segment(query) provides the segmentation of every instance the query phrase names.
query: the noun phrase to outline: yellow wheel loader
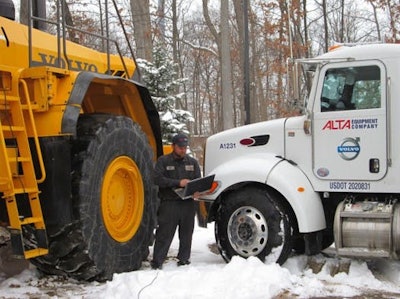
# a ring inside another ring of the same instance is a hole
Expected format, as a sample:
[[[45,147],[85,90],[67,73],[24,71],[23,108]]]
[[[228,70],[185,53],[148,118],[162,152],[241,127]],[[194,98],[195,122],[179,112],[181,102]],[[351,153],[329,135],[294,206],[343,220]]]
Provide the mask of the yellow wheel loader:
[[[138,269],[148,253],[148,247],[151,243],[155,224],[156,200],[156,188],[152,181],[153,162],[163,151],[158,113],[146,87],[140,83],[134,57],[123,57],[118,44],[109,37],[109,29],[102,30],[106,35],[91,34],[92,38],[101,39],[96,45],[106,45],[104,51],[94,50],[79,43],[79,37],[89,33],[67,24],[65,1],[55,1],[56,20],[39,17],[32,13],[31,1],[28,1],[29,20],[28,25],[23,25],[14,20],[14,8],[11,0],[0,0],[0,216],[0,224],[8,229],[13,255],[18,258],[29,259],[42,273],[64,275],[80,280],[110,280],[113,274]],[[116,1],[102,1],[104,18],[109,20],[108,7],[114,5],[118,14]],[[53,34],[34,28],[35,22],[54,27]],[[69,35],[74,37],[75,42],[68,40]],[[111,49],[116,49],[115,54],[111,54]]]

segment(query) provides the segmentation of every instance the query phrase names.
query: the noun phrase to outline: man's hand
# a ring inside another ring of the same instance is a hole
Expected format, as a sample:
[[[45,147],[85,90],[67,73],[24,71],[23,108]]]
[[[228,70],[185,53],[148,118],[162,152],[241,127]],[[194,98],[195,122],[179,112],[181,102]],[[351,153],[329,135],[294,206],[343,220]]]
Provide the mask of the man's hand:
[[[199,198],[201,195],[201,193],[199,192],[195,192],[193,195],[193,197],[195,200]]]
[[[180,184],[179,182],[180,187],[185,187],[190,180],[188,179],[184,179],[180,180]]]

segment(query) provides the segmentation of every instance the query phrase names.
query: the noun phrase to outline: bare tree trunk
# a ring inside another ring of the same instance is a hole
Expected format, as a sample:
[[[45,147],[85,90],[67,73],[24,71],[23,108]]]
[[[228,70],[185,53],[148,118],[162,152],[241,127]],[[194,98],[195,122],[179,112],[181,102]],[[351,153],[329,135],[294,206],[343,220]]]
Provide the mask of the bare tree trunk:
[[[328,35],[329,37],[328,30],[328,21],[326,5],[326,0],[323,0],[322,3],[323,12],[324,26],[324,49],[326,53],[328,50],[328,39],[329,41]]]
[[[265,97],[263,95],[264,91],[262,87],[260,72],[261,74],[260,68],[257,43],[256,26],[255,15],[252,10],[251,6],[247,7],[249,17],[249,24],[244,26],[250,26],[249,42],[252,55],[247,58],[250,65],[248,66],[249,70],[248,78],[247,87],[249,95],[244,97],[248,97],[247,101],[249,102],[250,110],[250,116],[249,123],[255,123],[261,120],[261,116],[264,111],[266,111],[266,106],[261,105],[262,101]],[[249,51],[244,55],[249,56]]]
[[[340,37],[340,42],[342,43],[345,41],[344,38],[345,23],[344,18],[345,20],[345,15],[344,10],[345,12],[344,4],[345,6],[345,0],[341,0],[341,20]]]
[[[278,58],[276,63],[278,63],[276,73],[277,77],[276,88],[275,95],[276,93],[277,106],[279,110],[279,117],[283,116],[286,110],[286,106],[287,102],[283,95],[283,81],[284,73],[280,64],[280,61],[285,61],[285,58],[283,54],[283,51],[279,51],[278,55],[277,53]],[[280,44],[283,45],[285,44],[285,41],[289,39],[291,34],[290,18],[289,9],[286,2],[282,1],[279,6],[280,8],[281,19],[279,31],[278,35],[279,37],[278,39]],[[290,44],[289,47],[290,50]]]
[[[70,12],[68,4],[67,5],[66,0],[62,0],[62,3],[65,14],[65,21],[68,26],[74,27],[74,25],[71,12]],[[79,39],[75,34],[74,30],[68,28],[68,34],[71,41],[78,43],[79,41]]]
[[[202,0],[203,14],[206,23],[218,46],[220,49],[219,38],[217,31],[212,23],[211,19],[209,15],[208,4],[208,0]]]
[[[33,16],[39,17],[45,19],[46,17],[46,1],[44,0],[21,0],[20,4],[20,22],[23,24],[27,25],[28,23],[28,1],[31,1],[32,8],[32,12]],[[35,20],[33,23],[33,27],[41,30],[44,31],[46,30],[46,23]]]
[[[232,89],[232,73],[230,50],[230,41],[229,18],[229,1],[227,0],[221,2],[221,64],[222,101],[223,117],[223,130],[233,128],[233,112]]]
[[[173,59],[175,66],[175,70],[176,74],[180,74],[179,64],[180,66],[179,59],[179,38],[178,23],[177,2],[176,0],[172,0],[172,43]],[[176,108],[180,109],[184,109],[187,110],[187,105],[186,98],[183,99],[176,102]],[[179,91],[179,87],[177,87],[175,91],[177,94]]]
[[[173,59],[174,63],[178,63],[178,46],[179,34],[177,24],[178,20],[177,13],[177,2],[176,0],[172,0],[172,29],[173,27],[172,34],[172,43],[173,55]]]
[[[200,84],[199,65],[198,60],[195,60],[194,64],[193,73],[192,86],[191,91],[192,89],[193,109],[193,116],[195,120],[193,126],[190,131],[197,135],[201,134],[201,127],[202,121],[201,123],[202,114],[199,113],[198,107],[201,100],[199,94],[200,96]]]
[[[244,45],[244,31],[243,4],[242,6],[243,0],[233,0],[234,9],[236,17],[236,21],[238,30],[238,41],[237,41],[239,56],[239,61],[238,66],[244,66],[244,57],[245,53],[243,45]],[[245,107],[244,96],[245,98],[244,91],[244,87],[235,99],[239,102],[239,107],[244,116],[240,117],[240,125],[244,124],[245,118]],[[243,83],[245,79],[244,72],[242,72],[237,76],[242,83]],[[236,104],[234,107],[235,112],[235,116],[237,115],[236,110]],[[245,68],[241,67],[240,69],[242,70]],[[237,123],[237,121],[234,122]]]
[[[310,55],[310,48],[311,46],[309,42],[308,32],[307,15],[307,0],[304,0],[302,1],[303,5],[303,18],[304,36],[304,45],[306,48],[305,53],[306,51],[305,57],[309,57]]]
[[[204,17],[205,22],[211,33],[218,48],[218,58],[220,58],[220,51],[221,53],[220,46],[220,41],[218,33],[213,24],[210,17],[208,7],[208,0],[202,0],[203,15]],[[222,111],[220,110],[220,106],[218,102],[214,103],[212,101],[210,96],[209,101],[210,107],[214,107],[215,104],[216,111],[210,112],[210,118],[215,118],[216,122],[212,128],[212,130],[223,130],[223,127],[222,122],[219,122],[220,119],[222,119]],[[214,134],[217,131],[213,131]]]
[[[218,46],[221,74],[222,98],[222,111],[221,115],[222,119],[222,131],[233,127],[233,111],[232,88],[231,66],[230,45],[229,22],[229,0],[221,1],[221,23],[220,27],[221,31],[221,38],[219,38],[217,31],[211,21],[208,10],[208,0],[203,0],[203,13],[206,23],[215,39]]]
[[[378,40],[381,41],[381,34],[380,27],[377,14],[377,8],[375,4],[371,1],[368,2],[371,4],[373,11],[374,17],[377,33]]]
[[[211,85],[212,85],[210,81],[212,80],[208,69],[206,69],[203,76],[200,71],[199,75],[203,77],[204,91],[198,91],[202,93],[204,92],[206,96],[204,98],[208,98],[209,114],[208,113],[209,117],[210,124],[209,133],[213,134],[219,131],[219,124],[218,120],[219,114],[218,116],[219,111],[218,100],[213,94],[211,90]]]
[[[28,23],[28,1],[31,1],[29,0],[20,0],[20,13],[19,20],[20,18],[20,23],[23,24],[27,25]]]
[[[165,0],[158,0],[157,17],[157,34],[158,34],[161,41],[164,42],[165,40]]]
[[[136,57],[144,59],[148,61],[152,61],[152,43],[151,24],[150,19],[149,4],[149,0],[130,0],[130,3],[134,28],[134,32],[136,48]]]
[[[387,1],[388,13],[389,11],[390,24],[390,28],[392,35],[392,42],[398,42],[399,40],[399,35],[397,30],[396,25],[398,18],[398,8],[399,10],[398,4],[394,4],[389,0]]]

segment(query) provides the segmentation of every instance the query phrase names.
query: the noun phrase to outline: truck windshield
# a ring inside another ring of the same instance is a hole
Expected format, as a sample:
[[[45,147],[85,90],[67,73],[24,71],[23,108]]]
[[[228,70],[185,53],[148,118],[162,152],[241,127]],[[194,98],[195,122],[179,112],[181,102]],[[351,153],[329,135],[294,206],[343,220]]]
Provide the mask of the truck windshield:
[[[339,68],[331,68],[327,70],[325,74],[321,98],[321,111],[334,111],[351,110],[364,109],[381,108],[381,77],[379,67],[375,65],[365,66]]]

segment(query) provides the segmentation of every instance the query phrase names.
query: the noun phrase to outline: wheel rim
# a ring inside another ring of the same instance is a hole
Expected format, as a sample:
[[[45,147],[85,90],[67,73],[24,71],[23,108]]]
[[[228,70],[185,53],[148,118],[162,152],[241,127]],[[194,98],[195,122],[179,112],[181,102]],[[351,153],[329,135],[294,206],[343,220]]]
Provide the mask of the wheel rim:
[[[111,237],[118,242],[124,242],[128,241],[134,236],[140,225],[142,219],[144,208],[144,190],[142,178],[139,168],[133,160],[126,156],[120,156],[112,161],[106,170],[103,181],[101,196],[101,208],[103,220],[106,228]]]
[[[256,208],[249,206],[244,206],[237,209],[231,216],[228,223],[228,238],[231,245],[236,251],[239,254],[245,257],[254,256],[260,254],[267,244],[268,232],[268,228],[267,223],[262,213]]]

